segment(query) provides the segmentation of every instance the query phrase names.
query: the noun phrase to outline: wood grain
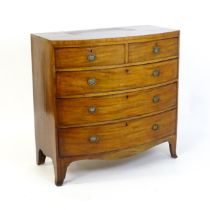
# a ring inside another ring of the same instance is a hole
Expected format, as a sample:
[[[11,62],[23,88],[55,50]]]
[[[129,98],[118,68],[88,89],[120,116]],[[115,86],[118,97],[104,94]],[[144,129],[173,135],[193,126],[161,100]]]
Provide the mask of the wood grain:
[[[96,122],[100,122],[131,117],[162,110],[176,105],[176,97],[177,87],[176,83],[169,85],[158,88],[124,94],[114,95],[110,96],[85,98],[65,99],[57,99],[57,116],[59,125],[77,125]],[[90,107],[96,107],[96,113],[90,113],[89,110]],[[159,97],[159,102],[154,103],[153,100],[154,97]]]
[[[132,120],[114,124],[109,124],[101,126],[95,126],[80,128],[59,129],[58,133],[59,139],[59,150],[61,156],[69,156],[91,154],[110,151],[115,150],[124,149],[132,146],[136,146],[140,144],[145,144],[175,133],[176,126],[175,124],[176,114],[176,110],[172,110],[161,114],[150,117],[137,120]],[[95,143],[89,142],[89,138],[94,135],[98,137],[99,141]],[[152,127],[155,123],[159,125],[159,130],[153,130]]]
[[[159,58],[152,60],[145,61],[132,63],[128,63],[116,65],[100,66],[94,66],[82,67],[66,68],[56,68],[56,72],[60,72],[73,71],[81,71],[98,70],[111,69],[125,67],[129,67],[139,65],[143,65],[155,63],[177,59],[179,58],[177,54],[176,56],[172,56],[164,58]]]
[[[59,159],[61,163],[62,167],[60,171],[60,173],[64,180],[65,176],[66,170],[69,164],[70,164],[75,161],[89,159],[96,159],[111,160],[115,160],[124,158],[128,158],[135,155],[139,154],[148,150],[149,149],[162,143],[168,142],[170,146],[171,145],[176,145],[176,135],[172,135],[170,136],[166,136],[160,139],[156,139],[155,141],[148,142],[144,144],[141,144],[126,148],[127,149],[121,149],[107,152],[91,154],[81,155],[75,156],[71,156],[63,157]],[[59,183],[59,186],[63,184],[61,183]],[[171,157],[173,153],[171,153]],[[175,151],[174,149],[173,152]]]
[[[46,40],[33,35],[31,35],[31,42],[32,50],[31,48],[32,61],[33,83],[34,110],[35,129],[36,151],[36,161],[38,165],[44,164],[46,156],[50,157],[53,162],[55,174],[55,185],[61,185],[65,177],[66,170],[68,165],[63,164],[58,152],[58,147],[57,134],[56,123],[55,88],[55,83],[54,54],[54,50],[51,44]]]
[[[156,41],[147,42],[143,43],[135,43],[129,44],[129,63],[133,63],[143,61],[153,60],[159,58],[174,56],[178,55],[178,39],[176,38],[172,38],[174,39],[168,39]],[[160,51],[159,53],[155,53],[153,52],[153,48],[158,46],[159,48],[160,46]]]
[[[40,158],[44,155],[50,156],[52,158],[56,159],[56,149],[57,141],[56,137],[55,114],[55,99],[54,84],[55,72],[53,68],[52,68],[54,60],[53,57],[53,48],[46,40],[40,39],[35,36],[31,36],[32,52],[32,59],[33,81],[33,90],[34,104],[35,136],[36,140],[37,160],[37,164]]]
[[[141,144],[133,146],[123,149],[115,150],[107,152],[97,153],[93,154],[89,154],[73,156],[62,157],[63,162],[67,163],[65,164],[70,164],[71,162],[79,160],[92,159],[114,160],[125,158],[128,158],[132,156],[146,151],[149,149],[162,143],[169,142],[167,143],[175,144],[176,142],[176,135],[169,135],[171,136],[166,136],[162,138],[158,139],[157,139],[154,141],[148,142],[144,144]]]
[[[49,40],[52,45],[56,48],[63,47],[85,46],[111,44],[120,44],[128,42],[130,43],[135,42],[142,42],[154,40],[158,40],[176,37],[180,36],[179,35],[179,30],[175,30],[161,27],[144,25],[145,26],[140,26],[122,27],[118,28],[98,29],[78,31],[57,32],[43,33],[39,33],[35,35],[41,38]]]
[[[146,150],[156,145],[168,141],[171,157],[176,158],[177,115],[178,85],[179,41],[179,31],[150,26],[137,26],[120,28],[84,31],[37,34],[31,34],[33,81],[36,148],[37,164],[44,164],[46,156],[52,157],[55,175],[55,183],[58,187],[63,184],[68,165],[74,161],[85,159],[116,159],[130,156]],[[96,77],[96,84],[91,87],[87,85],[87,79]],[[87,56],[90,52],[96,56],[95,61],[88,61]],[[89,106],[96,106],[96,114],[88,111]],[[160,101],[153,103],[153,96],[160,96]],[[151,76],[156,69],[160,71],[158,77]],[[160,51],[153,53],[153,46],[160,47]],[[95,135],[96,139],[90,142],[90,137]]]
[[[177,78],[178,63],[177,60],[173,60],[144,65],[135,66],[131,66],[123,68],[110,69],[85,71],[80,71],[68,72],[70,71],[62,72],[57,72],[56,79],[56,92],[57,97],[64,97],[71,96],[79,94],[86,94],[111,91],[122,90],[141,87],[163,83]],[[88,79],[95,78],[97,83],[94,85],[88,85]],[[158,69],[160,73],[159,76],[154,76],[153,72]]]
[[[57,96],[58,100],[60,98],[75,98],[92,97],[98,97],[103,96],[114,95],[118,94],[134,92],[139,91],[145,90],[153,88],[156,88],[167,85],[177,82],[178,82],[178,79],[174,79],[169,81],[161,83],[160,83],[153,85],[141,87],[128,89],[122,90],[111,91],[103,92],[82,94],[72,95],[63,96],[61,97]]]
[[[112,45],[108,46],[102,46],[92,47],[92,46],[84,48],[81,47],[77,48],[60,48],[55,50],[56,64],[56,68],[80,67],[109,65],[120,64],[126,63],[125,62],[125,46],[123,45]],[[88,54],[89,54],[92,53],[96,55],[96,59],[93,61],[89,61],[87,58]]]

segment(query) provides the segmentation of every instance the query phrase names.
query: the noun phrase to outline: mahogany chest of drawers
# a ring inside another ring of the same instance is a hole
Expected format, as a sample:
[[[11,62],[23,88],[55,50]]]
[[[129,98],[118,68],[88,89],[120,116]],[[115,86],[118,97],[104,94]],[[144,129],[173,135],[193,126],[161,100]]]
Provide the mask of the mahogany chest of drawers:
[[[114,159],[127,157],[138,153],[164,142],[168,142],[172,158],[176,158],[177,112],[179,45],[179,31],[151,26],[128,27],[82,31],[35,34],[31,34],[34,101],[35,119],[35,131],[37,164],[43,164],[47,155],[53,160],[55,175],[55,184],[59,186],[63,184],[68,165],[73,161],[85,159]]]

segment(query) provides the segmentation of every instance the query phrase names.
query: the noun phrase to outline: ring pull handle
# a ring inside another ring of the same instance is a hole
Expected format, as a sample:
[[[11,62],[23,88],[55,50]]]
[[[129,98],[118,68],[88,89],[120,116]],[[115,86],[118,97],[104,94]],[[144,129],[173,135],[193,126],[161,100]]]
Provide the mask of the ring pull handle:
[[[152,76],[155,77],[159,77],[160,75],[160,69],[156,69],[152,72]]]
[[[156,131],[160,129],[160,128],[159,124],[153,124],[152,129],[154,131]]]
[[[160,100],[160,96],[154,96],[153,99],[153,103],[158,103]]]
[[[87,56],[88,61],[90,61],[91,62],[96,60],[96,55],[95,54],[91,52],[91,54],[90,52]]]
[[[89,112],[93,114],[96,113],[96,107],[94,106],[90,106],[88,109]]]
[[[96,85],[96,78],[89,78],[88,80],[87,78],[87,82],[89,86],[93,86]]]
[[[97,143],[99,141],[99,137],[95,135],[91,136],[89,138],[90,143]]]
[[[159,54],[160,52],[160,46],[156,45],[158,46],[154,46],[153,49],[153,53],[155,54]]]

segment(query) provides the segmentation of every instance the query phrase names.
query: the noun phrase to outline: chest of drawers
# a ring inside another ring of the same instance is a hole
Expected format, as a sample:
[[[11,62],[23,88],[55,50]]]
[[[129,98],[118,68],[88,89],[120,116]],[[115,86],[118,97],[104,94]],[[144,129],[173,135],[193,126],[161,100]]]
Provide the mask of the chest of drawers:
[[[58,186],[63,184],[67,168],[71,162],[84,159],[113,159],[129,157],[164,142],[168,142],[171,156],[176,159],[177,113],[179,46],[179,31],[152,26],[129,27],[83,31],[31,34],[34,101],[36,150],[37,164],[44,164],[46,155],[52,159],[55,173],[55,182]]]

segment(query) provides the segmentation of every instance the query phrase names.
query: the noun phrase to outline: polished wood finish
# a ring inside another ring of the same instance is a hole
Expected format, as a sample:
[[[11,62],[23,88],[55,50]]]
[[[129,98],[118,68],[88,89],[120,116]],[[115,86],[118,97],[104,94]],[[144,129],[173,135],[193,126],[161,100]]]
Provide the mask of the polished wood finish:
[[[177,54],[176,56],[172,56],[164,58],[159,58],[152,60],[144,61],[133,63],[127,63],[116,65],[99,66],[95,66],[81,67],[67,68],[61,69],[63,68],[56,68],[56,72],[67,72],[74,71],[72,72],[79,71],[83,71],[98,70],[111,69],[123,67],[129,67],[139,65],[151,64],[154,63],[166,61],[174,59],[178,59],[179,56]],[[126,48],[124,49],[128,50],[128,48]],[[126,51],[126,52],[127,53],[129,51]]]
[[[106,152],[116,150],[123,149],[134,146],[140,144],[145,144],[149,142],[169,136],[175,133],[175,129],[176,110],[171,111],[149,117],[117,123],[100,126],[90,126],[81,128],[77,128],[59,129],[58,133],[59,143],[59,151],[61,156],[67,156],[82,155],[96,153]],[[98,137],[98,142],[94,143],[89,142],[89,138],[94,135]],[[153,130],[152,127],[154,124],[159,124],[159,130]]]
[[[158,40],[172,38],[180,36],[178,30],[146,25],[141,26],[135,26],[123,27],[103,29],[95,29],[79,31],[64,32],[60,32],[40,33],[35,34],[36,36],[47,40],[56,48],[60,47],[89,46],[93,45],[94,46],[100,45],[129,43],[138,42],[145,42],[154,40]]]
[[[179,31],[151,26],[134,26],[121,28],[92,30],[86,31],[33,34],[31,35],[34,101],[37,165],[44,164],[46,156],[52,158],[55,174],[55,185],[61,186],[65,178],[68,165],[74,161],[86,159],[103,159],[110,160],[128,157],[137,154],[163,142],[168,142],[171,157],[176,158],[177,114],[179,46]]]
[[[173,83],[173,84],[156,88],[140,91],[121,94],[112,95],[99,97],[87,97],[83,98],[67,99],[57,99],[58,121],[58,125],[75,125],[91,123],[132,117],[133,116],[137,116],[148,113],[160,111],[170,107],[176,106],[176,101],[177,83]],[[96,110],[93,114],[88,109],[95,106]],[[158,101],[153,101],[156,99]]]
[[[57,97],[66,97],[81,94],[98,93],[119,90],[126,90],[131,88],[135,88],[158,84],[173,80],[177,78],[178,63],[179,62],[175,59],[167,61],[161,62],[144,65],[135,66],[131,66],[122,68],[85,71],[80,71],[68,72],[70,71],[57,72],[56,79],[56,85],[57,89],[56,91]],[[95,85],[88,85],[88,79],[90,79],[93,78],[97,81]],[[159,75],[154,75],[155,71],[159,71]]]
[[[55,50],[56,63],[56,68],[68,68],[78,67],[99,66],[108,65],[123,64],[125,61],[125,49],[124,45],[111,45],[109,46],[102,46],[83,48],[60,48]],[[88,59],[88,54],[93,54],[96,56],[95,60],[90,62]]]
[[[155,41],[148,42],[142,43],[135,43],[129,44],[129,48],[128,49],[129,53],[129,57],[128,59],[130,63],[133,63],[143,61],[153,60],[159,58],[174,56],[177,56],[178,54],[178,38],[174,38],[172,39],[167,39]],[[155,52],[154,53],[154,49],[155,47],[159,48],[159,51]]]
[[[56,159],[56,148],[57,142],[55,134],[56,134],[55,121],[55,116],[53,115],[55,108],[54,86],[53,80],[55,73],[54,69],[52,67],[53,61],[54,63],[53,56],[53,49],[51,45],[45,40],[37,38],[36,36],[32,36],[32,54],[33,84],[34,105],[35,119],[34,117],[35,123],[35,136],[36,140],[37,162],[38,164],[44,163],[44,156],[46,155]],[[45,131],[48,130],[48,132]]]
[[[55,108],[56,110],[55,95],[55,87],[54,80],[55,76],[54,61],[54,50],[51,44],[47,41],[36,36],[32,35],[31,37],[32,53],[32,59],[33,81],[33,88],[35,124],[36,151],[37,165],[44,164],[46,156],[50,157],[53,161],[55,173],[55,184],[63,183],[64,176],[63,178],[60,173],[63,169],[63,167],[58,154],[58,147],[57,136],[56,121]]]

